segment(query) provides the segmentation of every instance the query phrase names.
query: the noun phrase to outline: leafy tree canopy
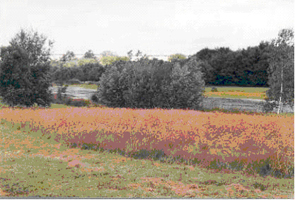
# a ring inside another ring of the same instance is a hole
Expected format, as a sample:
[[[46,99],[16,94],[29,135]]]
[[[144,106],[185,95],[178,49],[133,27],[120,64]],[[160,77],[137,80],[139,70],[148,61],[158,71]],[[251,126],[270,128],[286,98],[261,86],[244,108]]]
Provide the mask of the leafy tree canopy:
[[[94,59],[96,58],[92,50],[88,50],[84,55],[83,57],[85,58]]]
[[[67,51],[66,54],[64,54],[60,60],[63,62],[67,62],[72,60],[76,57],[75,56],[74,52],[70,51]]]
[[[186,56],[182,54],[178,53],[177,54],[173,54],[168,57],[168,61],[170,62],[175,59],[177,60],[186,59]]]

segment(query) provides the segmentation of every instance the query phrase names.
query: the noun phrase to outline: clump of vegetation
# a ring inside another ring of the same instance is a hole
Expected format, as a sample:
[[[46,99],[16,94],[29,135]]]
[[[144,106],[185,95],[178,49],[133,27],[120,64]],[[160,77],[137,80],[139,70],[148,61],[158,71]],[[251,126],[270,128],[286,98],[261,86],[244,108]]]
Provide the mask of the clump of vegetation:
[[[182,60],[186,59],[186,56],[182,54],[178,53],[179,54],[173,54],[168,57],[168,61],[170,62],[174,60]]]
[[[45,43],[47,39],[46,37],[37,33],[29,32],[22,29],[10,42],[9,46],[1,48],[1,56],[2,62],[0,63],[1,67],[0,76],[0,94],[3,98],[3,102],[11,106],[21,105],[20,106],[30,107],[36,104],[43,107],[50,107],[51,92],[50,92],[49,88],[51,84],[50,75],[50,51],[53,43],[49,40],[49,48],[46,48]]]
[[[294,33],[292,29],[284,29],[279,32],[278,38],[274,39],[271,43],[270,47],[271,51],[271,55],[270,60],[268,71],[269,76],[268,79],[268,84],[270,85],[270,89],[265,92],[268,98],[266,107],[272,108],[276,106],[278,107],[277,113],[279,114],[282,106],[282,104],[287,105],[294,107],[294,40],[293,42],[294,37]],[[279,103],[273,103],[274,101]]]
[[[92,94],[91,97],[91,101],[94,101],[92,102],[98,103],[99,99],[97,94]]]
[[[211,92],[218,92],[217,88],[216,87],[212,87],[211,90]]]
[[[143,58],[133,62],[124,62],[122,61],[116,62],[106,69],[105,73],[103,74],[99,83],[98,94],[99,101],[103,104],[110,107],[148,108],[185,108],[198,109],[202,100],[202,95],[204,86],[204,82],[202,78],[202,74],[200,70],[199,64],[196,60],[192,59],[185,62],[180,62],[176,61],[172,62],[166,62],[155,59],[153,60]]]

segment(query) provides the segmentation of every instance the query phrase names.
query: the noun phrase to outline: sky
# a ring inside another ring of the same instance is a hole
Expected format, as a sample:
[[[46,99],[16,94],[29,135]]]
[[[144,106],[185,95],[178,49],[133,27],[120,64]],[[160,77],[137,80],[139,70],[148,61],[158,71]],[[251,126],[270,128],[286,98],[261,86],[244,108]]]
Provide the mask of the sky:
[[[8,46],[9,42],[21,29],[32,30],[44,35],[49,39],[54,41],[52,55],[57,58],[68,51],[72,51],[80,58],[86,51],[91,50],[97,55],[105,51],[111,51],[120,56],[127,56],[127,52],[131,50],[135,53],[139,50],[144,54],[151,55],[168,55],[179,53],[186,55],[192,55],[205,48],[229,47],[232,51],[258,45],[262,41],[269,41],[277,37],[280,30],[286,28],[294,28],[294,0],[289,0],[0,0],[0,46]]]

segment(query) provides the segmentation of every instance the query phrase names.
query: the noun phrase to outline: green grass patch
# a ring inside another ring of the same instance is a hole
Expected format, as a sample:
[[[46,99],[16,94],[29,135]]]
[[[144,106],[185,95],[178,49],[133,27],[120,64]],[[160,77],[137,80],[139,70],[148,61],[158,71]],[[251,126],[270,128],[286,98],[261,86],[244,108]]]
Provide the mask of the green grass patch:
[[[97,90],[98,86],[95,84],[69,84],[68,87],[79,87],[87,89],[92,89]],[[53,87],[59,87],[55,85],[54,85]]]
[[[205,92],[211,92],[212,87],[218,88],[216,89],[220,92],[237,92],[254,93],[264,93],[270,88],[258,87],[234,87],[218,86],[210,86],[205,87]]]
[[[205,90],[204,96],[211,97],[227,98],[244,99],[265,99],[266,97],[266,92],[268,89],[269,88],[245,87],[215,87],[211,86],[213,87],[206,87]]]

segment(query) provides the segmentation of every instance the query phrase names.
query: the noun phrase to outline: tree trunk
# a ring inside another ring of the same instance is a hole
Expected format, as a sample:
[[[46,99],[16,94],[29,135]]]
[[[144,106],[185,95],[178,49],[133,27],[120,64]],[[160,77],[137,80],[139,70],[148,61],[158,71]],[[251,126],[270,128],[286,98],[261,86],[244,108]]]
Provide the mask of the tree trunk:
[[[281,106],[282,101],[283,89],[283,70],[284,66],[282,66],[281,71],[281,83],[280,96],[278,109],[277,114],[280,114],[280,110],[282,105]]]

